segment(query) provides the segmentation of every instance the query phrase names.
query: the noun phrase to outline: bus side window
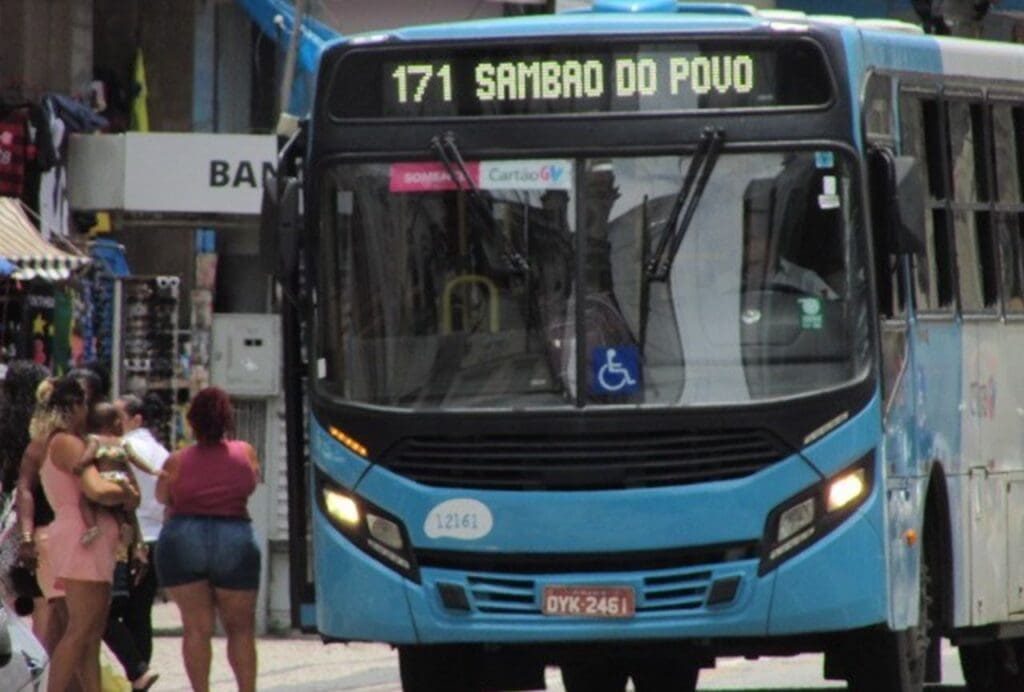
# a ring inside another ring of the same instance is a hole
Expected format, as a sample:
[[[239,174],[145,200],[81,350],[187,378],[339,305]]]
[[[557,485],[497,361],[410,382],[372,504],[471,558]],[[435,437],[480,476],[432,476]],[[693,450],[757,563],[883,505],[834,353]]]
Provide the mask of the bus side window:
[[[904,316],[906,312],[906,298],[903,286],[900,257],[892,251],[893,240],[890,236],[893,232],[888,208],[891,182],[884,168],[885,162],[877,151],[872,153],[870,160],[869,179],[871,200],[871,220],[877,282],[877,297],[879,314],[882,319],[892,319]]]
[[[877,303],[881,319],[891,319],[903,317],[906,313],[906,296],[902,277],[904,264],[891,250],[891,241],[889,237],[888,218],[885,207],[888,203],[887,175],[878,167],[884,163],[877,158],[877,149],[896,150],[893,99],[894,80],[889,75],[874,73],[869,77],[864,93],[864,124],[865,138],[873,155],[869,161],[869,193],[871,197],[871,221],[877,282]]]
[[[1024,314],[1024,249],[1022,245],[1022,233],[1024,229],[1024,206],[1022,202],[1024,183],[1022,172],[1024,168],[1024,106],[996,102],[992,107],[992,123],[995,178],[993,188],[995,195],[993,219],[993,228],[999,248],[1001,289],[1004,299],[1004,308],[1007,314]]]
[[[942,115],[937,96],[932,93],[904,90],[900,96],[901,155],[913,157],[925,164],[929,192],[925,217],[926,254],[913,257],[914,296],[918,312],[952,313],[954,306],[953,244],[946,206],[949,185],[947,176],[949,151],[942,138]]]
[[[865,89],[864,104],[864,123],[866,138],[869,142],[881,144],[889,144],[893,143],[892,104],[892,79],[888,75],[871,74]]]
[[[950,203],[958,271],[957,275],[961,307],[965,313],[994,313],[998,308],[998,297],[995,262],[995,249],[991,227],[989,209],[978,209],[989,201],[988,154],[984,130],[985,108],[981,102],[961,99],[952,99],[946,102],[947,130],[952,188]]]

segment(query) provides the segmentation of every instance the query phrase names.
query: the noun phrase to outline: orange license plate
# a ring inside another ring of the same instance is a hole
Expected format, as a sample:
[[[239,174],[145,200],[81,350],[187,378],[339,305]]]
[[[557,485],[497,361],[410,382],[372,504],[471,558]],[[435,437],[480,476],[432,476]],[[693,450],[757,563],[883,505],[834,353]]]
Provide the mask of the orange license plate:
[[[624,586],[605,587],[601,586],[557,586],[553,585],[544,587],[543,596],[542,611],[544,615],[563,617],[630,618],[635,614],[635,597],[633,588]]]

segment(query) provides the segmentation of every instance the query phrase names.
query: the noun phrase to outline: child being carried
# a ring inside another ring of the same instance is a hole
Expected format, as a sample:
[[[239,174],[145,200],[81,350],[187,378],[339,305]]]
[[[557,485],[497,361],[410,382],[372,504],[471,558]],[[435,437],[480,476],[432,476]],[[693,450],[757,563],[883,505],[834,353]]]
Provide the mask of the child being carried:
[[[112,403],[102,402],[95,406],[92,417],[100,433],[89,435],[87,446],[79,466],[81,470],[91,463],[95,465],[101,476],[106,480],[126,486],[135,487],[136,482],[132,470],[132,466],[144,473],[157,476],[158,472],[152,469],[146,462],[133,452],[129,443],[121,438],[123,432],[120,414]],[[103,508],[114,513],[120,528],[120,539],[122,550],[126,550],[140,535],[135,514],[122,509]],[[81,494],[80,509],[86,529],[81,538],[82,545],[88,545],[99,535],[100,529],[97,523],[97,513],[101,507]]]

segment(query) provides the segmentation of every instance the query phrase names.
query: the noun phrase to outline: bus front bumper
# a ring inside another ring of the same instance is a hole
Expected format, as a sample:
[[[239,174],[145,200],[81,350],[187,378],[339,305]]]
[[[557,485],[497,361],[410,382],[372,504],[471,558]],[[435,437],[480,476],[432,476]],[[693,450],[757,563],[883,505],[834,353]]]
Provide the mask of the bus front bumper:
[[[877,491],[853,516],[814,544],[761,575],[757,558],[645,570],[514,573],[424,565],[419,568],[419,582],[405,578],[353,545],[318,512],[313,513],[318,546],[316,565],[317,629],[327,639],[384,641],[396,644],[582,642],[664,639],[680,640],[775,637],[850,630],[887,621],[886,566],[882,539],[875,527],[880,525],[881,505]],[[635,612],[628,617],[553,616],[544,614],[543,601],[546,587],[629,587],[635,598]]]

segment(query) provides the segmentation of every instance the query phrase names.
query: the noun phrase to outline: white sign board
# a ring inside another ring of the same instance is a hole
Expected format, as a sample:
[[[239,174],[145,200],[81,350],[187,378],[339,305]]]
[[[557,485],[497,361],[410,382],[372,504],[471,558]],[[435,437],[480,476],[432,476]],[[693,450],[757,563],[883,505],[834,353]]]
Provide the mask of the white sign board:
[[[259,214],[261,202],[264,173],[272,168],[276,159],[276,137],[272,135],[247,135],[191,133],[126,133],[124,209],[130,211],[243,214]]]

